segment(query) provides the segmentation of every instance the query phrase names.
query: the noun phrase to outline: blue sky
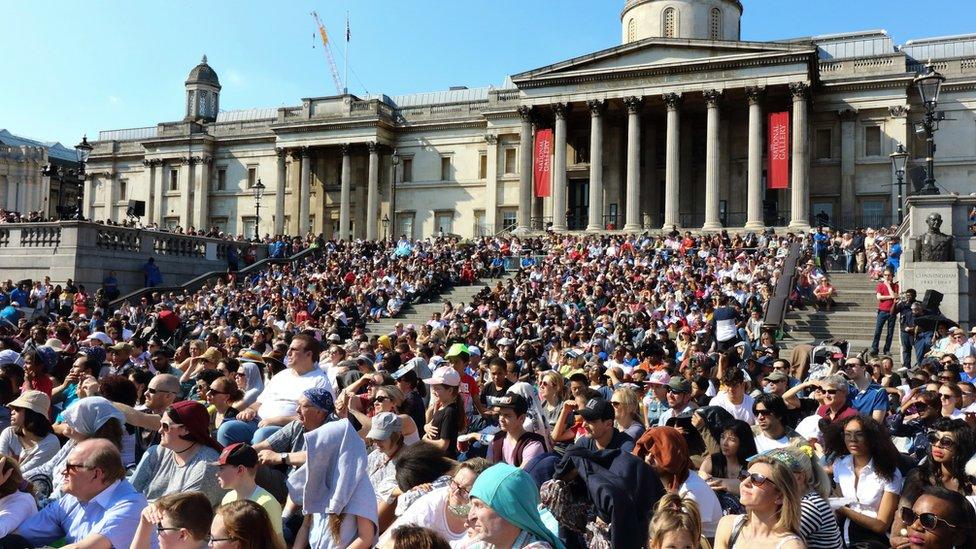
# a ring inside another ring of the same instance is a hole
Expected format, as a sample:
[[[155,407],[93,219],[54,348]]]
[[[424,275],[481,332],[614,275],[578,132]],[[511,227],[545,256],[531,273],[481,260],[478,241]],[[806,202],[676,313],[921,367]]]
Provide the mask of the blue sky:
[[[87,0],[83,2],[0,0],[3,26],[0,38],[0,127],[35,139],[58,140],[71,147],[85,133],[94,138],[99,130],[146,126],[182,118],[185,76],[205,52],[220,78],[222,109],[295,105],[304,97],[331,95],[336,91],[309,11],[317,10],[336,44],[340,74],[346,11],[351,15],[350,91],[394,94],[445,89],[453,85],[500,85],[505,76],[619,44],[621,0],[333,0],[143,1]],[[748,40],[767,40],[868,29],[886,29],[898,45],[914,38],[976,33],[973,0],[743,0],[742,38]],[[938,15],[927,18],[918,15],[920,7]]]

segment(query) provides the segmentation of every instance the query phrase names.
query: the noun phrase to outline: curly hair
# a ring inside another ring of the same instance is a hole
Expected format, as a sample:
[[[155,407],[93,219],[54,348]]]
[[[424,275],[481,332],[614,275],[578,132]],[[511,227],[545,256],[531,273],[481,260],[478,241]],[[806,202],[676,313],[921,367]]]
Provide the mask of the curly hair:
[[[976,434],[970,426],[962,420],[943,417],[938,419],[930,426],[930,432],[945,432],[952,433],[955,441],[955,448],[954,455],[945,467],[959,483],[960,490],[970,494],[972,485],[967,479],[969,478],[965,470],[966,463],[976,451]],[[927,454],[927,459],[923,460],[918,469],[919,478],[929,485],[936,486],[943,486],[942,465],[934,461],[931,445]]]
[[[844,439],[844,430],[847,425],[856,421],[864,432],[865,440],[864,446],[873,460],[874,466],[879,475],[886,480],[892,480],[900,462],[900,455],[890,436],[881,425],[871,417],[856,415],[832,424],[826,429],[824,437],[828,453],[832,453],[839,458],[850,454]]]

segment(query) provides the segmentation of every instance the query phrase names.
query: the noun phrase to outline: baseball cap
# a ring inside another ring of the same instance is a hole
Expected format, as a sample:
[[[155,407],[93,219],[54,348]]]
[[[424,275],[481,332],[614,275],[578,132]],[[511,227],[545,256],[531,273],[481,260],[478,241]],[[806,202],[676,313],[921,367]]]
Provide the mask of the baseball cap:
[[[678,393],[691,393],[691,386],[690,382],[682,377],[678,376],[670,379],[668,383],[668,387],[670,391]]]
[[[252,349],[248,349],[240,353],[239,360],[260,363],[264,363],[264,359],[260,353]]]
[[[666,371],[660,370],[662,371],[656,371],[650,374],[650,376],[644,381],[648,384],[668,385],[671,379],[670,375]]]
[[[492,399],[491,404],[492,406],[500,408],[509,408],[513,410],[517,416],[521,416],[527,413],[528,409],[528,404],[526,400],[522,395],[514,393],[508,393],[502,396]]]
[[[393,433],[402,431],[403,423],[400,417],[391,412],[382,412],[375,415],[372,419],[371,427],[366,436],[367,439],[376,440],[388,440]]]
[[[766,376],[765,380],[776,382],[788,380],[788,376],[781,371],[773,371],[773,372]]]
[[[64,348],[63,342],[56,338],[49,338],[45,343],[45,345],[53,349],[57,352],[63,352]]]
[[[258,457],[257,453],[252,446],[244,443],[234,443],[225,447],[221,453],[218,459],[214,464],[220,466],[224,465],[243,466],[250,468],[255,468],[258,462]]]
[[[105,345],[113,345],[113,339],[105,333],[100,331],[96,331],[91,334],[88,339],[91,341],[96,340],[100,342]]]
[[[0,365],[13,364],[22,365],[23,363],[22,359],[19,353],[11,349],[0,350]]]
[[[608,420],[613,419],[615,415],[612,404],[606,400],[601,398],[593,398],[586,403],[585,407],[578,412],[584,419],[589,421],[598,420]]]
[[[467,348],[470,356],[481,356],[481,350],[476,346],[469,346]]]
[[[409,364],[405,364],[407,365],[402,366],[397,370],[390,375],[394,380],[398,380],[408,373],[414,369],[413,365]]]
[[[431,378],[424,380],[428,385],[444,385],[457,387],[460,383],[460,376],[454,368],[450,366],[442,366],[435,370]]]
[[[131,346],[127,343],[121,342],[110,346],[109,345],[108,349],[115,352],[120,352],[127,353],[131,352]]]
[[[449,359],[455,357],[459,356],[463,354],[469,355],[471,354],[468,348],[465,344],[460,343],[456,343],[451,346],[446,355],[445,358]]]
[[[46,393],[35,390],[23,391],[19,397],[7,405],[9,407],[14,407],[28,409],[47,417],[50,409],[50,399]]]
[[[514,343],[512,339],[507,338],[503,337],[498,340],[496,344],[498,345],[496,346],[510,346]]]

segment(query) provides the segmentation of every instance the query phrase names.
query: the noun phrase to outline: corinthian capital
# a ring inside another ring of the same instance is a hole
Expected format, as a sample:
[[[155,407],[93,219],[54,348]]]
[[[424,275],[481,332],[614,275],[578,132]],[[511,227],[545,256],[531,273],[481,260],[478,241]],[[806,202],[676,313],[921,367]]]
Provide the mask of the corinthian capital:
[[[668,110],[676,110],[681,107],[682,99],[681,95],[677,93],[665,93],[662,97],[666,105]]]

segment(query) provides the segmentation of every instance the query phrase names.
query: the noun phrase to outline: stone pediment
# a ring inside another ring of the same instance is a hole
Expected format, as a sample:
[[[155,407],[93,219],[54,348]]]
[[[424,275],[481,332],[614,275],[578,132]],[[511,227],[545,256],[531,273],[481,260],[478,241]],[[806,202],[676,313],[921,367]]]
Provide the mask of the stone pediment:
[[[814,56],[817,47],[809,42],[776,43],[770,42],[748,42],[650,38],[578,57],[512,76],[513,82],[520,87],[530,87],[556,82],[563,79],[600,74],[625,74],[657,69],[687,70],[697,66],[706,69],[711,65],[727,63],[755,63],[766,59],[771,65],[798,56]]]

